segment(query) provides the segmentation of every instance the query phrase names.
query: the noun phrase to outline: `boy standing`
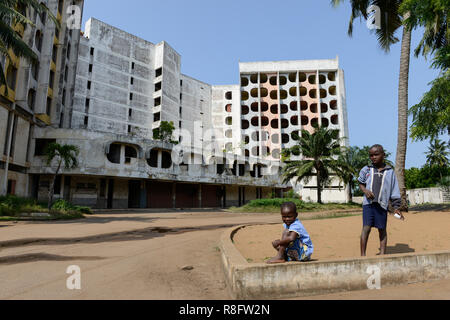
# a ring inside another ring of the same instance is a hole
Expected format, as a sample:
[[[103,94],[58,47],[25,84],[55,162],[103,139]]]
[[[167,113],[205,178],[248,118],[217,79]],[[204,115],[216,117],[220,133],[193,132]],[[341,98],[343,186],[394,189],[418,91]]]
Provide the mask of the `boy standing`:
[[[283,222],[284,231],[281,239],[275,240],[271,243],[278,253],[274,258],[273,258],[266,262],[270,264],[279,263],[283,263],[287,261],[306,261],[310,260],[313,250],[313,245],[309,236],[301,222],[297,219],[298,215],[295,203],[291,202],[286,202],[281,205],[281,214]]]
[[[396,213],[404,220],[403,216],[399,209],[401,205],[401,199],[397,179],[394,170],[390,166],[385,164],[385,155],[384,148],[380,145],[375,145],[370,148],[369,154],[372,165],[364,167],[361,171],[358,179],[360,188],[364,194],[363,205],[363,228],[360,242],[361,256],[366,256],[367,241],[372,227],[376,227],[379,231],[380,247],[380,254],[383,255],[386,253],[387,241],[387,233],[386,229],[387,221],[387,212],[389,201],[390,201]]]

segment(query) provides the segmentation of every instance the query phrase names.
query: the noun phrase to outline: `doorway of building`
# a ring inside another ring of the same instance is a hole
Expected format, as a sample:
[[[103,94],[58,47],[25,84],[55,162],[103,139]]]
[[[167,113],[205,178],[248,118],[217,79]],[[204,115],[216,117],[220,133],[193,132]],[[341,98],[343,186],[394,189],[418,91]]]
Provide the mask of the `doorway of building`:
[[[136,181],[130,180],[128,183],[128,208],[139,208],[140,206],[140,187],[141,183],[140,181]]]

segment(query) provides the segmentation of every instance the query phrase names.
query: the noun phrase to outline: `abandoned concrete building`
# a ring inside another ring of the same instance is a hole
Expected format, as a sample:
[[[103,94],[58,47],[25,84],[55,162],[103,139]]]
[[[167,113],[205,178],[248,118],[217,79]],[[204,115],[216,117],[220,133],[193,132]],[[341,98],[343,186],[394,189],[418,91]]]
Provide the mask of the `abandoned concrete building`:
[[[80,31],[69,28],[71,24],[67,23],[70,15],[75,8],[81,11],[77,14],[82,15],[83,0],[45,0],[40,2],[45,4],[61,25],[59,31],[47,14],[38,15],[33,9],[20,10],[33,22],[34,26],[17,24],[13,28],[32,49],[38,58],[38,63],[34,65],[24,59],[19,58],[9,49],[10,60],[2,56],[1,62],[6,74],[8,89],[3,85],[0,89],[0,194],[16,194],[22,196],[30,196],[30,181],[34,178],[30,173],[31,165],[35,155],[39,155],[42,150],[39,146],[35,149],[36,128],[40,127],[51,126],[55,128],[69,125],[71,100],[74,90],[76,67],[78,56],[78,45],[80,37]]]
[[[92,18],[85,24],[85,30],[72,46],[70,58],[65,59],[68,69],[66,90],[59,90],[55,104],[55,114],[33,125],[27,145],[27,164],[23,169],[23,189],[16,188],[14,193],[46,200],[50,179],[55,168],[47,165],[42,150],[51,142],[76,145],[80,150],[78,167],[69,170],[64,169],[55,186],[55,197],[96,208],[179,208],[224,207],[241,205],[253,199],[265,198],[274,194],[278,196],[291,185],[282,183],[280,152],[296,144],[292,134],[302,129],[312,130],[315,123],[339,130],[341,138],[348,136],[344,81],[337,59],[239,63],[240,84],[225,86],[210,85],[181,73],[181,56],[165,42],[154,44]],[[331,202],[343,202],[347,200],[346,188],[335,181],[324,189],[323,200]],[[166,121],[174,123],[175,131],[170,142],[153,139],[153,131]],[[315,201],[314,179],[308,185],[295,185],[305,201]],[[7,131],[2,123],[0,135]]]

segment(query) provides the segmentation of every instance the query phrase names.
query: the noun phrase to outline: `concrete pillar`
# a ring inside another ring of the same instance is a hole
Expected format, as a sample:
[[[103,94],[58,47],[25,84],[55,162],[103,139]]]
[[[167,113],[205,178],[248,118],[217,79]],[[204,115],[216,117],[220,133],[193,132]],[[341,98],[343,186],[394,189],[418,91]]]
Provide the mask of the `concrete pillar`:
[[[158,150],[157,166],[158,168],[162,168],[162,150]]]

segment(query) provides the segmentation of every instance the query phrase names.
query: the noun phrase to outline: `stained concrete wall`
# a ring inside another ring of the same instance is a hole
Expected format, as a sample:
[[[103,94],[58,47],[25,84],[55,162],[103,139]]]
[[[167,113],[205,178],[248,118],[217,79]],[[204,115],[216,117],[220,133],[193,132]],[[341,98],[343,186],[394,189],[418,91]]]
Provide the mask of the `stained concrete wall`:
[[[235,85],[220,85],[222,86],[212,85],[212,110],[211,114],[213,127],[221,131],[221,136],[216,137],[218,142],[218,147],[223,150],[227,149],[228,152],[239,155],[243,154],[241,150],[241,144],[240,103],[240,93],[239,86]],[[230,106],[231,113],[226,110],[226,106]],[[231,118],[230,122],[226,119]]]
[[[12,170],[8,170],[8,175],[7,180],[14,180],[15,182],[15,190],[14,194],[18,196],[25,197],[27,196],[28,192],[28,183],[29,183],[28,179],[29,179],[27,174],[22,173],[13,171]],[[3,182],[5,178],[5,170],[2,168],[0,168],[0,180],[3,184]]]
[[[212,128],[211,121],[211,111],[210,107],[211,103],[211,87],[210,85],[185,75],[181,75],[181,79],[182,83],[181,90],[182,97],[181,102],[181,112],[180,119],[182,122],[182,129],[184,129],[191,133],[191,140],[194,145],[200,146],[204,146],[203,140],[211,137],[205,137],[206,130]],[[196,136],[193,132],[198,132]]]
[[[153,100],[154,54],[155,48],[154,44],[139,38],[92,18],[86,24],[86,32],[80,43],[80,52],[78,63],[72,122],[71,128],[86,128],[93,131],[121,133],[125,135],[129,133],[146,138],[152,137],[151,126],[153,122]],[[88,90],[88,81],[92,85]],[[91,64],[92,72],[88,72]],[[86,99],[90,99],[88,107]],[[84,117],[88,117],[87,125]]]
[[[450,201],[450,193],[442,188],[422,188],[420,189],[415,189],[407,190],[407,196],[410,205],[415,205],[427,203],[440,204]]]
[[[14,152],[13,161],[14,163],[22,166],[26,166],[27,158],[26,159],[27,153],[27,148],[28,144],[29,136],[30,123],[26,120],[18,116],[17,120],[14,145]]]
[[[10,135],[8,134],[7,133],[8,110],[6,108],[0,107],[0,156],[4,157],[3,156],[4,148],[6,144],[6,137]]]
[[[231,185],[233,186],[226,186],[226,206],[239,206],[239,186],[235,186]]]

